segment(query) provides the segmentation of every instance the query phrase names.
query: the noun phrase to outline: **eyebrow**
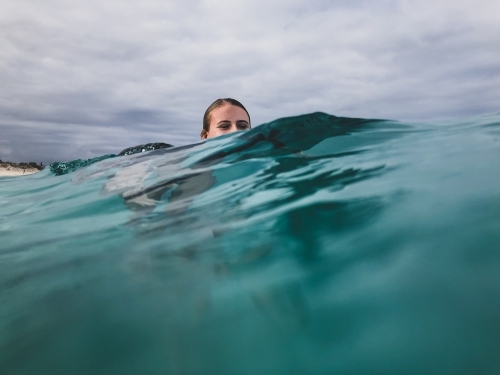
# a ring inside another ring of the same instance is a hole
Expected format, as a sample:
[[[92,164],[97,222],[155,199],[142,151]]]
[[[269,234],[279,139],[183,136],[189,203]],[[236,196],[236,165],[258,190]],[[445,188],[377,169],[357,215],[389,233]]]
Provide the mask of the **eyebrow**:
[[[219,125],[231,123],[231,121],[227,120],[222,120],[217,123],[217,127]],[[238,120],[237,119],[236,124],[249,124],[249,122],[245,120]]]

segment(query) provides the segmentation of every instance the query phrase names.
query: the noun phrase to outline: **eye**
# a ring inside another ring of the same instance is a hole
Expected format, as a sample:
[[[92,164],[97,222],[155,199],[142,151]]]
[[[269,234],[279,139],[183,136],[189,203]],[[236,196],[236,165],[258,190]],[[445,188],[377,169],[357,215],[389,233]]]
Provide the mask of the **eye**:
[[[244,130],[249,129],[249,124],[243,123],[239,124],[237,124],[238,129]]]

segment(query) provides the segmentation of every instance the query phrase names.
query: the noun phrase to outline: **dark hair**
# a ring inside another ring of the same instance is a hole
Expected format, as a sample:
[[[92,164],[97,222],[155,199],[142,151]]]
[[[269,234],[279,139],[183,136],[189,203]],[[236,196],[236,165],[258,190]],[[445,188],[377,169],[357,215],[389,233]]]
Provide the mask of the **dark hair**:
[[[227,104],[235,106],[243,109],[247,114],[250,121],[250,116],[243,104],[236,100],[231,98],[221,98],[213,102],[207,109],[203,117],[203,128],[200,134],[202,140],[209,130],[210,126],[211,114],[214,110]]]

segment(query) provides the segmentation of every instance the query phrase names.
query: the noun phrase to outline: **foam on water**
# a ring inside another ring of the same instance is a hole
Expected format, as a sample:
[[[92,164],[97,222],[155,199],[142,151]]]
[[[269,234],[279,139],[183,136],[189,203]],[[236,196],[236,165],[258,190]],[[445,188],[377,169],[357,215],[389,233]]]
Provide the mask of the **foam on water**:
[[[464,121],[412,124],[377,120],[341,118],[317,113],[273,121],[244,133],[236,133],[197,144],[108,159],[57,177],[47,169],[30,177],[0,178],[0,374],[361,374],[443,374],[500,373],[500,292],[500,114]]]

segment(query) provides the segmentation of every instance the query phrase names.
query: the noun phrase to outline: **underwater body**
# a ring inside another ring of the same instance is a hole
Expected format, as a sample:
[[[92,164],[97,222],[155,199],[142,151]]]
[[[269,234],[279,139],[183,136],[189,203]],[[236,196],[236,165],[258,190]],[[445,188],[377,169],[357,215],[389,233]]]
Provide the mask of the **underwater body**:
[[[500,121],[500,113],[465,120],[417,123],[335,117],[321,112],[278,120],[251,129],[195,144],[109,158],[58,174],[48,169],[29,176],[0,178],[0,374],[495,374],[500,374]]]

